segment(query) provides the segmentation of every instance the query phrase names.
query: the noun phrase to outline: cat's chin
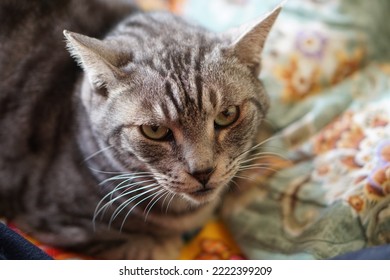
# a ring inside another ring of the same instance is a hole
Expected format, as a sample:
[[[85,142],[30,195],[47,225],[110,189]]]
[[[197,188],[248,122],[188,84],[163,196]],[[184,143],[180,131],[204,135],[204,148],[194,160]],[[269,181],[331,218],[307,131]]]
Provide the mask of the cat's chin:
[[[219,199],[218,198],[218,193],[217,195],[218,190],[214,189],[201,189],[203,190],[199,190],[192,192],[183,194],[183,198],[187,201],[193,206],[198,207],[214,202]]]

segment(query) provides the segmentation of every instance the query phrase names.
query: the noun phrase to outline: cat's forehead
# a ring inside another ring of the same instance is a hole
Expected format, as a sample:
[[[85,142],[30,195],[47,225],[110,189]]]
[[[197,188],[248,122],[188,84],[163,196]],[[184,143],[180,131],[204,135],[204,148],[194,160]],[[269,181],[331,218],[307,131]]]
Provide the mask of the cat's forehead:
[[[189,25],[174,17],[159,14],[145,17],[134,17],[125,22],[117,33],[112,34],[121,39],[121,51],[131,53],[128,65],[122,65],[122,70],[129,74],[127,83],[129,87],[125,94],[131,103],[131,109],[139,123],[152,122],[158,122],[158,120],[172,120],[178,122],[203,120],[211,117],[232,105],[238,106],[245,100],[258,97],[259,86],[244,66],[224,53],[224,45],[220,38],[198,27]]]
[[[187,67],[193,63],[201,61],[203,56],[221,42],[221,38],[214,33],[207,30],[199,26],[191,24],[176,16],[162,12],[155,12],[153,13],[134,15],[125,20],[115,29],[110,33],[106,39],[119,42],[116,46],[120,52],[131,53],[131,59],[135,62],[144,62],[162,64],[165,68],[180,67]]]
[[[239,66],[214,53],[208,53],[204,50],[201,50],[202,54],[197,53],[190,53],[177,51],[169,54],[160,56],[156,55],[154,58],[146,60],[136,66],[138,89],[142,92],[141,95],[148,99],[158,102],[162,99],[168,99],[173,103],[188,107],[198,107],[199,110],[203,110],[204,103],[209,103],[215,108],[237,102],[250,96],[256,95],[250,86],[252,78]]]
[[[142,83],[132,89],[127,93],[132,96],[138,96],[134,99],[130,98],[128,99],[131,103],[136,104],[134,110],[142,112],[139,116],[143,115],[148,119],[156,119],[181,123],[187,121],[194,121],[204,119],[209,115],[217,111],[227,103],[233,102],[233,96],[229,97],[229,94],[222,95],[216,87],[210,85],[200,74],[192,75],[185,72],[176,71],[164,77],[149,69],[144,72]]]

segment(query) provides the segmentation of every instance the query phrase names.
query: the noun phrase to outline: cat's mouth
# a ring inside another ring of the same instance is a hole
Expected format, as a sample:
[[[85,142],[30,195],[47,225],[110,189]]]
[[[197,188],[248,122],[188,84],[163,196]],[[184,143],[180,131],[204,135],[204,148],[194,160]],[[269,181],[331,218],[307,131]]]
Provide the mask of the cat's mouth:
[[[186,191],[186,195],[191,201],[202,204],[210,202],[213,200],[214,200],[215,194],[217,192],[217,188],[213,187],[208,187],[202,186],[197,189],[187,192]]]
[[[189,194],[196,197],[202,197],[212,193],[215,189],[214,188],[206,187],[201,187],[203,188],[199,188],[199,189],[194,191]]]

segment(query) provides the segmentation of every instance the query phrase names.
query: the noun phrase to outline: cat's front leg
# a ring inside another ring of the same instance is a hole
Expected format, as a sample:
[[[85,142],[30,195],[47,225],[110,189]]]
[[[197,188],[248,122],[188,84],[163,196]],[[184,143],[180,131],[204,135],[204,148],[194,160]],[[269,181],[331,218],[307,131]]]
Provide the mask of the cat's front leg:
[[[146,235],[132,235],[128,241],[116,247],[110,248],[102,252],[97,255],[98,258],[109,259],[133,259],[148,260],[155,259],[160,260],[178,259],[181,249],[183,244],[181,236],[159,237],[154,237]]]

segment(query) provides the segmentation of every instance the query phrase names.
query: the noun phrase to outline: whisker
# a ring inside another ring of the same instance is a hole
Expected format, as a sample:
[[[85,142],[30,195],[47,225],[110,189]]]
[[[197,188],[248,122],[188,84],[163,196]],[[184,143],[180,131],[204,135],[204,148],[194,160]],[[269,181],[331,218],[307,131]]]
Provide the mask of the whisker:
[[[275,152],[269,151],[263,150],[265,151],[260,151],[251,155],[252,156],[261,155],[265,154],[266,155],[271,155],[284,158],[287,160],[289,159],[285,158],[282,154]]]
[[[112,199],[114,193],[122,189],[126,188],[127,190],[133,187],[134,186],[142,184],[143,183],[152,182],[155,180],[146,180],[138,182],[134,182],[129,184],[123,185],[125,186],[119,186],[123,183],[130,180],[126,180],[117,186],[112,190],[105,195],[101,200],[101,202],[105,200],[108,197],[110,197],[109,202],[105,203],[107,204],[112,203],[119,198]],[[97,208],[100,204],[100,201],[98,205]],[[106,204],[105,206],[102,207],[106,207]],[[124,192],[120,193],[123,194],[123,193]]]
[[[86,158],[85,158],[83,162],[85,162],[91,159],[101,153],[105,151],[114,147],[114,145],[110,145],[112,146],[108,146],[104,148],[103,148],[96,152]]]
[[[155,187],[159,185],[157,184],[152,184],[145,187],[143,188],[152,188],[148,190],[136,195],[122,203],[114,212],[111,217],[109,223],[109,228],[111,228],[111,225],[112,223],[123,210],[130,204],[138,198],[141,197],[146,194],[154,191],[158,189],[160,187]],[[133,191],[131,192],[138,191],[138,189]],[[126,215],[126,219],[127,217],[129,215]],[[128,193],[125,194],[128,195]],[[153,193],[152,196],[154,195]],[[131,208],[132,209],[135,207]]]
[[[142,176],[135,178],[130,178],[123,181],[116,186],[111,192],[113,195],[113,192],[118,191],[124,188],[129,187],[135,184],[137,185],[141,185],[141,184],[155,181],[155,179],[153,178]],[[139,181],[135,181],[131,183],[127,184],[126,183],[135,179],[139,179],[141,178],[146,178],[146,180]],[[110,198],[111,200],[112,196],[112,194]],[[127,185],[122,185],[125,184]]]
[[[122,230],[122,229],[128,217],[133,210],[140,204],[151,197],[155,196],[155,195],[153,192],[152,194],[144,198],[138,202],[128,211],[123,220],[120,229],[121,232]],[[146,194],[148,192],[153,191],[160,188],[160,186],[157,187],[149,191],[143,193],[142,195]],[[133,200],[134,201],[135,197]]]
[[[150,179],[150,180],[146,180],[137,182],[135,182],[119,187],[119,184],[118,186],[114,188],[114,190],[110,192],[111,194],[108,202],[109,204],[107,208],[106,206],[106,209],[113,204],[116,199],[113,199],[113,197],[114,193],[122,189],[124,189],[125,190],[121,192],[119,196],[120,198],[133,192],[144,189],[142,187],[130,192],[130,190],[134,188],[136,186],[146,183],[154,182],[156,180]],[[104,210],[102,214],[102,216],[104,216],[106,210]],[[125,181],[121,183],[121,184],[125,182]]]
[[[161,206],[161,212],[167,199],[171,193],[171,192],[167,190],[167,194],[166,194]]]
[[[154,206],[161,198],[165,196],[166,197],[169,192],[170,191],[164,190],[160,190],[162,191],[159,191],[156,195],[149,203],[146,207],[145,210],[147,210],[145,217],[145,223],[147,220],[147,218],[151,210]],[[149,210],[148,208],[149,204],[158,196],[159,196],[153,203],[152,205],[151,203]],[[144,212],[145,214],[145,211]]]
[[[245,164],[246,163],[254,160],[259,158],[261,156],[265,157],[266,156],[274,156],[282,158],[286,160],[288,160],[280,154],[275,152],[267,151],[263,151],[257,152],[254,154],[252,154],[250,158],[247,158],[247,155],[253,152],[257,149],[261,147],[263,145],[269,142],[278,138],[278,136],[272,136],[274,137],[270,137],[251,147],[245,151],[241,153],[233,159],[233,163],[231,164],[236,164],[238,161],[240,165],[243,160]]]
[[[240,161],[240,164],[244,164],[252,161],[264,159],[270,158],[274,158],[274,156],[272,155],[262,155],[260,156],[259,156],[248,158],[244,160]]]
[[[264,170],[269,170],[275,172],[279,172],[277,171],[279,170],[275,169],[265,166],[249,166],[251,167],[240,168],[240,171],[253,170],[257,169]]]
[[[106,209],[110,206],[116,201],[127,195],[135,192],[141,190],[146,189],[149,187],[147,186],[143,187],[135,189],[135,190],[128,191],[118,196],[113,199],[111,199],[102,206],[101,205],[108,197],[112,197],[113,193],[121,189],[126,188],[131,188],[142,183],[146,183],[148,181],[154,181],[152,180],[148,180],[141,182],[137,182],[123,186],[117,189],[115,189],[105,195],[99,202],[95,209],[95,212],[93,218],[93,222],[95,225],[95,221],[102,211],[106,211],[105,209]],[[105,212],[102,215],[103,217]]]
[[[270,166],[273,164],[269,162],[258,162],[260,163],[255,163],[249,164],[251,163],[241,165],[240,164],[239,169],[242,168],[254,166]]]
[[[273,152],[263,151],[264,152],[259,152],[250,156],[252,157],[248,159],[244,159],[247,160],[251,159],[252,160],[257,159],[257,157],[262,156],[267,156],[272,157],[272,156],[281,158],[287,161],[291,161],[289,159],[278,153]]]
[[[270,137],[253,146],[246,151],[245,151],[239,155],[239,157],[251,152],[259,148],[266,143],[271,141],[272,140],[278,139],[276,138],[279,136],[272,136],[274,137]]]
[[[168,213],[168,210],[170,205],[172,201],[176,195],[176,193],[172,192],[172,196],[170,200],[168,202],[166,209],[166,213]]]
[[[122,180],[128,178],[136,179],[149,176],[153,176],[154,175],[150,172],[140,172],[136,173],[132,173],[134,174],[127,173],[119,175],[106,179],[99,183],[99,185],[102,185],[108,182],[113,181]]]
[[[289,151],[288,150],[287,148],[280,145],[274,145],[269,144],[265,145],[264,147],[261,147],[267,150],[279,150],[285,152]]]
[[[160,194],[165,192],[166,191],[162,189],[160,190],[157,192],[156,192],[155,196],[151,199],[144,209],[144,215],[150,205],[154,202],[155,198],[159,196]]]
[[[248,180],[253,182],[257,182],[256,181],[255,179],[248,176],[239,175],[235,175],[233,178],[243,179],[244,180]],[[237,185],[237,184],[235,181],[236,185]]]
[[[234,179],[237,177],[234,176],[231,180],[231,181],[237,188],[241,188],[240,187],[237,182],[236,183]],[[239,178],[239,177],[238,176],[238,178]]]
[[[121,172],[117,171],[119,172],[111,171],[104,171],[93,168],[89,166],[88,167],[89,169],[97,173],[108,174],[124,174],[128,172]]]

